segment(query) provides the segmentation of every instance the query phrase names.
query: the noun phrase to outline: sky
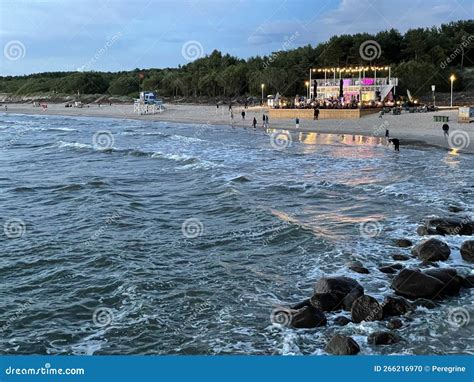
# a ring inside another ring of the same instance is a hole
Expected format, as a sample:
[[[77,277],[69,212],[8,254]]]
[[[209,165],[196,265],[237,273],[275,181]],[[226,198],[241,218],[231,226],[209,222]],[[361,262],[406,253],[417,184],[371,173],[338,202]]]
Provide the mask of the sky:
[[[374,33],[386,29],[395,28],[402,32],[414,27],[429,27],[456,20],[474,18],[474,0],[273,0],[130,0],[126,1],[112,0],[0,0],[0,44],[3,49],[0,64],[0,75],[17,75],[51,71],[117,71],[138,68],[162,68],[183,65],[216,49],[243,58],[258,55],[267,55],[282,49],[290,49],[309,44],[315,46],[335,35],[363,32]]]

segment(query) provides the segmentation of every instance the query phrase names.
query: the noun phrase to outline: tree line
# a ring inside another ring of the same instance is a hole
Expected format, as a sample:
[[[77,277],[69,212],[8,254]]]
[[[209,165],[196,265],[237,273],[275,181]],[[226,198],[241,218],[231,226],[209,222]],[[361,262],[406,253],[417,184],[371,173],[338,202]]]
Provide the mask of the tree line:
[[[363,65],[392,66],[392,76],[399,77],[399,90],[404,91],[407,87],[415,95],[422,95],[431,91],[430,85],[437,84],[437,91],[449,91],[450,84],[449,77],[454,72],[456,76],[455,89],[464,89],[469,83],[462,77],[466,70],[474,66],[474,20],[462,20],[443,24],[438,27],[410,29],[404,34],[392,29],[373,34],[363,33],[335,36],[315,47],[310,45],[275,52],[267,56],[256,56],[244,60],[215,50],[210,54],[177,68],[153,69],[140,69],[118,72],[50,72],[19,76],[0,76],[0,92],[20,95],[44,93],[73,94],[98,94],[136,97],[140,89],[157,91],[160,96],[174,97],[213,97],[260,96],[262,83],[267,94],[279,92],[285,95],[306,94],[305,82],[312,67],[338,67]],[[370,40],[376,41],[380,54],[370,62],[362,58],[359,50],[362,44]]]

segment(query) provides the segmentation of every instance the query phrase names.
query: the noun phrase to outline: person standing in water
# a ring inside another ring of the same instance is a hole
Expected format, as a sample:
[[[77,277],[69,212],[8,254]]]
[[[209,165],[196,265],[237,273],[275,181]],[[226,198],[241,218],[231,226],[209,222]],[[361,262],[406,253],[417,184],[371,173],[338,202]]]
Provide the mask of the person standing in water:
[[[243,109],[241,113],[242,119],[243,120],[245,120],[245,112]]]
[[[387,140],[392,143],[393,143],[394,147],[395,152],[396,151],[400,151],[399,148],[400,143],[399,139],[395,138],[394,138]]]
[[[262,116],[262,127],[265,128],[266,128],[266,118],[264,113]]]
[[[265,122],[267,129],[269,126],[269,118],[267,114],[265,117]]]
[[[297,130],[299,127],[299,118],[297,117],[295,121],[295,126]]]
[[[255,117],[254,116],[252,124],[254,129],[257,127],[257,121]]]

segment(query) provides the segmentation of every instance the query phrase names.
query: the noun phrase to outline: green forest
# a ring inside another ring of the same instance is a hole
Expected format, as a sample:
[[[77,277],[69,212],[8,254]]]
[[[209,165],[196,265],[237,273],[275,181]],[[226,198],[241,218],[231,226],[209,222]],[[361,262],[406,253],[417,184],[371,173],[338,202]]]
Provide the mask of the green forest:
[[[259,96],[263,82],[267,94],[279,92],[285,95],[306,94],[305,82],[308,78],[309,68],[366,65],[392,65],[392,76],[399,77],[400,91],[404,91],[408,86],[413,95],[422,95],[430,92],[430,84],[436,84],[438,92],[449,91],[450,84],[449,77],[453,72],[456,76],[455,90],[462,90],[470,87],[470,79],[464,75],[474,64],[474,20],[465,20],[443,24],[438,27],[410,29],[404,35],[394,29],[372,34],[363,33],[335,36],[315,47],[309,45],[292,49],[278,51],[268,56],[259,56],[243,59],[224,54],[216,50],[205,56],[178,68],[152,69],[141,69],[119,72],[50,72],[19,76],[0,77],[0,93],[26,95],[52,93],[59,94],[98,94],[136,97],[139,90],[153,90],[163,97],[214,97]],[[381,56],[368,63],[362,59],[359,52],[360,45],[367,40],[375,40],[381,47]]]

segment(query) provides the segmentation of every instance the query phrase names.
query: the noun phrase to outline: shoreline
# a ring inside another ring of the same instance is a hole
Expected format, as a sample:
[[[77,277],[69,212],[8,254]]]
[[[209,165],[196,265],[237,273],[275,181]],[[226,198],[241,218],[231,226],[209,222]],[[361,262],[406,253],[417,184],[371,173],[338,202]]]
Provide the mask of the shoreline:
[[[432,121],[434,112],[426,113],[405,113],[399,116],[387,115],[380,119],[377,114],[363,117],[359,119],[323,120],[300,120],[300,126],[297,130],[292,119],[276,119],[268,121],[270,129],[328,134],[342,134],[381,138],[385,138],[385,129],[389,129],[391,137],[400,139],[402,146],[433,147],[457,152],[474,154],[474,130],[470,124],[458,124],[457,119],[457,111],[449,110],[442,110],[436,114],[449,116],[451,139],[455,146],[450,146],[441,129],[442,123]],[[30,104],[8,104],[8,111],[0,110],[5,115],[11,114],[34,115],[45,116],[49,115],[73,117],[108,118],[128,120],[199,124],[211,126],[222,125],[231,126],[227,107],[223,106],[218,109],[214,106],[166,104],[166,109],[162,114],[146,115],[137,115],[133,113],[133,105],[121,104],[109,106],[94,106],[86,108],[65,108],[63,104],[49,104],[47,112],[43,112],[41,108],[35,108]],[[257,123],[257,128],[262,129],[262,114],[268,109],[259,107],[245,109],[246,117],[244,122],[240,114],[243,108],[234,106],[234,120],[233,127],[252,128],[251,123],[255,116]],[[459,138],[462,145],[457,146]],[[452,147],[464,147],[463,149],[457,149]]]

